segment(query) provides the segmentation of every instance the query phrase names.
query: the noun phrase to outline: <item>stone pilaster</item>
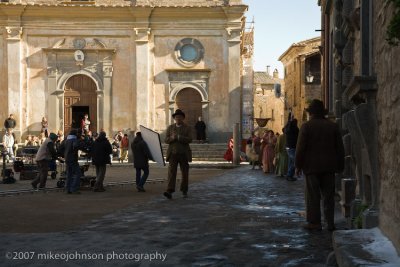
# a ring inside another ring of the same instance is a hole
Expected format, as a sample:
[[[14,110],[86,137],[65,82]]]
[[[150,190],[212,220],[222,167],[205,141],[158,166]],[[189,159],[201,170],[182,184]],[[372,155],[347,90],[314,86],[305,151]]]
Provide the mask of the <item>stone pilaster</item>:
[[[103,93],[98,95],[97,104],[98,110],[98,125],[99,131],[102,127],[107,133],[112,133],[113,126],[112,123],[112,115],[110,116],[112,113],[112,104],[111,100],[112,92],[112,87],[113,65],[111,60],[103,61]]]
[[[135,39],[136,45],[136,85],[136,127],[140,127],[138,126],[141,125],[149,127],[149,116],[150,112],[149,105],[150,100],[149,95],[150,86],[149,83],[149,37],[151,30],[148,28],[135,28],[136,40]]]
[[[228,59],[229,57],[228,66],[228,79],[229,105],[229,113],[228,128],[232,127],[236,123],[241,123],[241,92],[240,69],[238,66],[240,63],[240,52],[241,32],[241,28],[227,28],[228,38]]]
[[[48,58],[49,66],[47,70],[47,89],[49,93],[48,100],[49,98],[48,105],[48,110],[51,111],[51,116],[48,116],[48,120],[50,127],[50,131],[64,130],[63,112],[64,102],[64,90],[57,90],[57,76],[60,74],[58,70],[55,66],[55,60],[54,62],[55,55],[50,55]],[[69,133],[64,133],[67,134]]]
[[[22,123],[24,121],[23,116],[25,116],[22,111],[21,101],[22,101],[21,94],[22,96],[21,71],[21,63],[22,59],[21,56],[22,44],[21,40],[23,28],[18,26],[5,26],[6,31],[7,49],[7,63],[8,71],[7,75],[8,85],[8,114],[13,114],[17,122],[17,126],[15,132],[17,138],[21,135]]]

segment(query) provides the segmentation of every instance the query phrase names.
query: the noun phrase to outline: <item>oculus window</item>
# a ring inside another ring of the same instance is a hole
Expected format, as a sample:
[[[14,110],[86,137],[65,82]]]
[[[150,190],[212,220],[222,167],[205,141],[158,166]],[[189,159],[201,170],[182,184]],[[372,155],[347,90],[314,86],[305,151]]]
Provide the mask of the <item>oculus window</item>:
[[[204,49],[202,45],[198,40],[191,38],[186,38],[178,42],[175,48],[175,56],[177,60],[178,63],[186,67],[192,67],[194,66],[202,60],[204,55]]]

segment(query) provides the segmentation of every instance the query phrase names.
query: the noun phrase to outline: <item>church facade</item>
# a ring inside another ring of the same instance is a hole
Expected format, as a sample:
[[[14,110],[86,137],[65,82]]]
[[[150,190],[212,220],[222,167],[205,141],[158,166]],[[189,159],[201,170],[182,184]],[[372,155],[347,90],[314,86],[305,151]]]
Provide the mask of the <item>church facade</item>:
[[[119,130],[136,131],[140,124],[162,133],[172,121],[171,116],[175,109],[180,108],[186,113],[186,122],[193,127],[199,116],[206,122],[208,137],[212,142],[225,141],[232,131],[232,125],[241,120],[241,46],[244,27],[244,13],[248,8],[239,0],[206,0],[160,1],[140,0],[133,1],[117,0],[76,1],[42,0],[33,1],[17,0],[0,2],[0,97],[2,101],[0,108],[0,118],[6,118],[12,113],[17,120],[16,135],[21,136],[39,132],[41,117],[48,117],[50,131],[63,130],[67,132],[78,125],[83,115],[87,113],[92,123],[90,129],[97,132],[103,129],[109,134]]]

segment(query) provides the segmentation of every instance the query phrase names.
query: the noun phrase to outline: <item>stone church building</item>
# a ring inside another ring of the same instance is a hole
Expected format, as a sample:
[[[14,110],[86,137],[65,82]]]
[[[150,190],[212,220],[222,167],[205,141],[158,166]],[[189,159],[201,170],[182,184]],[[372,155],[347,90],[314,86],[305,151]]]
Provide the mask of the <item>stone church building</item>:
[[[48,117],[50,131],[63,130],[67,132],[78,124],[85,113],[89,115],[92,131],[103,129],[109,134],[119,130],[134,131],[143,125],[162,133],[172,121],[171,116],[176,107],[186,112],[186,122],[193,127],[199,115],[206,123],[208,136],[211,142],[226,141],[231,134],[233,123],[241,121],[241,46],[244,27],[244,13],[248,8],[239,0],[101,0],[89,1],[67,0],[2,0],[0,4],[0,98],[0,119],[6,119],[11,112],[17,120],[16,135],[21,136],[39,132],[42,116]]]

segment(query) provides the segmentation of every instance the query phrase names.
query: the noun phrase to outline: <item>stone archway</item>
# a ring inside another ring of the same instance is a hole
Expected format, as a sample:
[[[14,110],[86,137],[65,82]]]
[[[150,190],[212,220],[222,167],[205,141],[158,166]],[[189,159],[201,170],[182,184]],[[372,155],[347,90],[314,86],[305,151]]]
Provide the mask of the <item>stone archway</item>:
[[[195,137],[195,132],[194,127],[197,121],[199,116],[203,116],[202,111],[202,97],[198,91],[192,88],[188,87],[179,91],[176,96],[175,101],[175,109],[182,109],[186,116],[185,121],[188,125],[193,131],[192,136]]]
[[[72,129],[70,128],[76,128],[80,127],[80,121],[85,113],[87,113],[91,122],[90,130],[97,131],[97,120],[98,116],[97,111],[98,110],[97,103],[97,87],[95,82],[89,77],[85,75],[81,74],[77,74],[70,77],[66,82],[64,88],[64,132],[67,133]]]

